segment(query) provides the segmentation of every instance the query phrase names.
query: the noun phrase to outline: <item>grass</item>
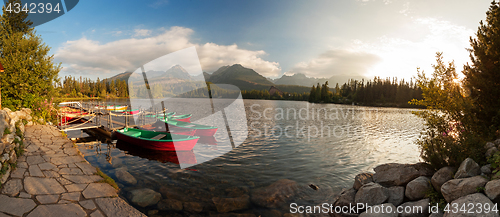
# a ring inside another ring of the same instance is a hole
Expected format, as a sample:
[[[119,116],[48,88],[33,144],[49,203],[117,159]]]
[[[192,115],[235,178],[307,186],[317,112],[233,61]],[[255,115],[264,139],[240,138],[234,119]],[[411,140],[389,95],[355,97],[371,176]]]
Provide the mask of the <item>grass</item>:
[[[22,140],[21,141],[17,141],[17,137],[15,140],[16,143],[16,140],[19,145],[20,146],[16,149],[16,153],[17,157],[19,157],[23,155],[25,151],[24,148],[24,144]]]
[[[102,177],[104,179],[100,181],[97,182],[102,183],[107,183],[117,190],[119,190],[119,188],[115,181],[110,177],[108,176],[104,173],[98,168],[96,168],[97,172],[96,171],[95,175],[98,175]]]
[[[10,134],[11,133],[9,128],[6,127],[4,130],[4,135]]]

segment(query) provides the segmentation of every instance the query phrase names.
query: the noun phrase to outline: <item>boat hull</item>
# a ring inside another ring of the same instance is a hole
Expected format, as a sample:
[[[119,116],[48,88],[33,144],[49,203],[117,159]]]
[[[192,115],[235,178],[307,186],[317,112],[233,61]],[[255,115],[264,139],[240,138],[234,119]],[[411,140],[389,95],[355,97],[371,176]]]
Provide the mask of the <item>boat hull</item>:
[[[132,110],[130,111],[124,111],[121,113],[126,114],[134,115],[139,113],[141,111],[139,110]]]
[[[190,124],[190,120],[192,116],[190,115],[178,115],[180,116],[175,115],[173,116],[168,117],[168,118],[173,120],[185,122],[189,122]]]
[[[116,111],[114,112],[120,111],[124,111],[129,107],[127,106],[108,106],[107,105],[106,110],[111,111]]]
[[[155,160],[164,163],[170,162],[176,164],[196,164],[197,162],[195,155],[192,151],[173,152],[169,151],[161,151],[145,149],[139,147],[129,143],[120,140],[116,143],[116,147],[122,150],[127,151],[127,154],[144,158],[151,160]]]
[[[117,139],[121,140],[140,147],[153,150],[166,151],[191,151],[196,144],[199,138],[197,137],[190,140],[178,141],[154,141],[146,140],[136,137],[131,136],[124,134],[119,131],[116,132]]]

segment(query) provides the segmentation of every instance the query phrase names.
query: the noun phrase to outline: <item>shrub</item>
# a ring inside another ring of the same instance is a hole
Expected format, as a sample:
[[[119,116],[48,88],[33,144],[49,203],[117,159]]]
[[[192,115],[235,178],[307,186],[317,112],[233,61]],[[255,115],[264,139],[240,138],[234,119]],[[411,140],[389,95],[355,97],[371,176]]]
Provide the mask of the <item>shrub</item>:
[[[445,166],[458,166],[462,161],[468,157],[472,158],[477,162],[485,161],[482,157],[484,152],[482,142],[477,135],[472,115],[470,113],[472,106],[471,99],[467,97],[463,88],[461,85],[453,62],[445,64],[442,59],[442,53],[437,53],[436,58],[436,65],[433,65],[434,71],[430,77],[426,77],[425,73],[418,73],[417,84],[422,90],[423,100],[412,100],[411,103],[417,105],[424,106],[428,109],[413,113],[424,119],[426,128],[417,143],[420,147],[421,151],[421,157],[435,168],[439,168]]]

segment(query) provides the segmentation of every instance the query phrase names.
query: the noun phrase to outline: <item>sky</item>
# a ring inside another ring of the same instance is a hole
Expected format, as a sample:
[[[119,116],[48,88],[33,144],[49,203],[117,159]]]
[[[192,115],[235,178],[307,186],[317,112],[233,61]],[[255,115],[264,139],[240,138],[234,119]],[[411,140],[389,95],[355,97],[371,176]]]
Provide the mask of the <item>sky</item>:
[[[261,0],[198,0],[106,1],[84,0],[64,15],[34,28],[51,50],[55,61],[63,63],[60,78],[68,75],[93,79],[106,78],[127,71],[133,71],[142,64],[164,55],[190,47],[195,47],[203,71],[212,72],[225,65],[240,64],[270,78],[277,78],[285,74],[302,73],[310,77],[328,77],[339,75],[394,77],[409,79],[417,74],[417,68],[431,74],[436,52],[443,52],[445,61],[454,61],[458,71],[470,60],[466,48],[470,47],[469,38],[474,36],[481,20],[485,19],[491,0],[462,1],[458,0],[344,0],[329,1]]]

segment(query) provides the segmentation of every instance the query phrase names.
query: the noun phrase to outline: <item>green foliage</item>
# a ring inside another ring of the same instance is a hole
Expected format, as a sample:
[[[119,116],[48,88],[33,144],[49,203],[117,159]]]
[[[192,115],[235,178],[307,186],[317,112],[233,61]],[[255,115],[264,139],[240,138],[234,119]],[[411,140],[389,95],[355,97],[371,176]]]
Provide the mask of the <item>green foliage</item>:
[[[16,154],[18,158],[19,157],[23,155],[25,151],[24,148],[24,144],[22,140],[19,142],[19,146],[16,150]]]
[[[0,170],[0,174],[2,174],[2,175],[6,173],[7,172],[9,168],[9,164],[8,162],[4,162],[2,165],[1,169]]]
[[[16,125],[16,135],[20,137],[22,140],[24,137],[24,136],[21,130],[20,129],[19,125],[22,124],[21,121],[17,121],[19,122],[16,122],[15,127]]]
[[[23,108],[31,108],[35,114],[42,112],[36,110],[43,100],[52,96],[54,93],[53,83],[57,80],[57,75],[60,70],[60,65],[54,65],[53,60],[53,56],[49,55],[50,48],[43,43],[40,36],[36,35],[34,28],[30,28],[31,22],[25,19],[27,15],[26,13],[7,13],[4,5],[2,15],[0,18],[0,61],[5,69],[4,73],[0,73],[0,79],[2,106],[9,108],[14,111]],[[11,0],[11,3],[20,2]]]
[[[4,134],[2,135],[6,135],[11,133],[9,128],[6,127],[4,130]]]
[[[338,82],[334,89],[330,89],[327,81],[321,87],[320,84],[311,88],[310,93],[309,102],[331,102],[343,104],[349,104],[353,103],[361,105],[376,106],[412,107],[423,107],[415,104],[411,105],[407,102],[413,99],[420,100],[422,99],[422,92],[420,88],[412,82],[406,82],[404,79],[398,82],[397,78],[389,79],[381,79],[376,76],[373,80],[363,81],[351,80],[341,86],[340,88]]]
[[[493,1],[489,9],[486,13],[486,19],[484,23],[481,21],[476,34],[476,38],[471,37],[470,42],[472,49],[469,50],[472,64],[464,66],[465,83],[467,87],[474,104],[470,114],[477,118],[475,119],[477,132],[487,136],[492,136],[496,130],[500,129],[500,100],[497,99],[500,94],[500,89],[498,85],[500,84],[500,62],[498,61],[500,58],[500,9],[498,2]]]
[[[476,192],[479,193],[484,193],[485,189],[485,187],[476,187]]]
[[[500,176],[500,152],[496,152],[488,159],[488,163],[492,164],[491,165],[492,175],[493,178],[496,178]]]
[[[458,166],[465,158],[470,157],[477,162],[484,162],[483,156],[484,150],[483,146],[484,142],[474,131],[473,119],[470,115],[472,104],[470,98],[466,97],[458,79],[458,75],[453,62],[445,64],[442,59],[442,53],[437,53],[436,58],[437,63],[433,65],[434,71],[429,78],[422,72],[418,71],[417,84],[422,90],[423,100],[412,100],[411,103],[417,105],[426,107],[428,109],[413,113],[425,120],[426,129],[417,143],[420,146],[422,158],[436,168],[447,166]]]
[[[438,204],[438,207],[442,210],[444,209],[447,203],[442,194],[434,189],[435,188],[431,188],[425,192],[425,198],[429,198],[430,200],[430,204]]]
[[[315,102],[317,97],[316,96],[316,87],[313,85],[310,92],[309,96],[309,100],[307,101],[311,102]]]
[[[110,97],[129,97],[128,90],[128,85],[126,80],[112,79],[108,79],[93,81],[88,78],[78,78],[70,76],[66,76],[62,82],[57,83],[57,88],[61,97],[66,98],[80,98],[99,97],[103,98]]]

